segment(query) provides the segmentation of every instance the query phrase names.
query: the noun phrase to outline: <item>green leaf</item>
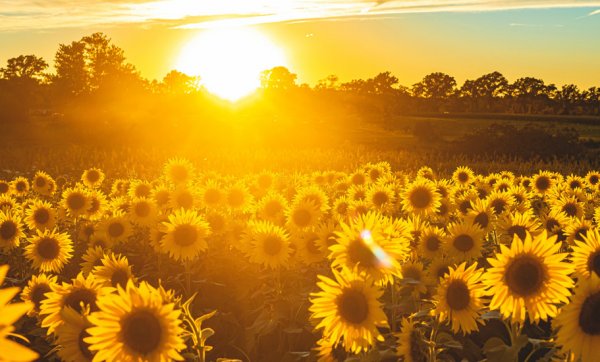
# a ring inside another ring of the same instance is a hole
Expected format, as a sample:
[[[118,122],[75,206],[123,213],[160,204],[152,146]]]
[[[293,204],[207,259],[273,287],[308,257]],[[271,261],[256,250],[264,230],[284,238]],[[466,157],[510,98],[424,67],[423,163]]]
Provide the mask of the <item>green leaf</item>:
[[[201,326],[201,323],[206,320],[211,318],[212,317],[216,314],[217,310],[215,310],[211,312],[203,315],[195,319],[195,321],[196,325]]]
[[[206,340],[207,339],[215,334],[215,331],[211,328],[206,328],[201,330],[201,336],[202,340]]]

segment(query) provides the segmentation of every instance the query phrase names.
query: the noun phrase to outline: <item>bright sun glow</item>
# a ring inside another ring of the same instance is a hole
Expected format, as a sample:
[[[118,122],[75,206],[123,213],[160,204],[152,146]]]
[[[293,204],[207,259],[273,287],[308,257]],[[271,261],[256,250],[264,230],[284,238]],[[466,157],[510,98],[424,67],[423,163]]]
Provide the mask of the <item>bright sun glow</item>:
[[[263,34],[253,28],[217,28],[204,31],[188,43],[182,50],[175,68],[187,74],[200,76],[200,82],[212,93],[222,98],[235,101],[251,93],[260,86],[260,73],[265,70],[277,66],[287,66],[283,51]]]

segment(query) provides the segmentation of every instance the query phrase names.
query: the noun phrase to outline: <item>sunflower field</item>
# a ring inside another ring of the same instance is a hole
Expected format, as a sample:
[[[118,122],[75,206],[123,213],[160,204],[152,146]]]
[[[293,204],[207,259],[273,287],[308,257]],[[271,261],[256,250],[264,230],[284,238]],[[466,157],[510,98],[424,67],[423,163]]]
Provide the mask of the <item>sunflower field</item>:
[[[249,172],[238,176],[205,171],[187,159],[173,158],[153,177],[111,177],[110,170],[93,167],[60,177],[41,170],[0,179],[0,361],[399,361],[600,361],[596,348],[600,343],[600,171],[576,175],[543,170],[533,174],[518,174],[508,171],[480,174],[465,166],[442,175],[426,166],[412,172],[396,170],[385,162],[368,162],[348,171]]]

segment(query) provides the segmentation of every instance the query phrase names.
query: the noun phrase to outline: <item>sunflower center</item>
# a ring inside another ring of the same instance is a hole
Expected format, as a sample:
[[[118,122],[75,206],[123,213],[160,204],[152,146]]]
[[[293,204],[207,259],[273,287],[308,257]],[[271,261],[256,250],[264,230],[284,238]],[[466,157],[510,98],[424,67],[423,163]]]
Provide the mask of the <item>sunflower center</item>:
[[[85,200],[86,202],[84,195],[83,195],[79,193],[71,193],[67,198],[67,205],[69,209],[73,210],[77,210],[82,209],[85,205]]]
[[[157,192],[154,196],[155,202],[156,200],[157,205],[164,205],[168,203],[169,202],[169,198],[170,196],[168,191],[164,190]]]
[[[590,272],[594,272],[598,276],[600,276],[600,250],[597,250],[591,254],[588,258],[588,269]]]
[[[563,211],[569,216],[573,217],[577,215],[577,213],[578,209],[576,205],[572,203],[567,203],[562,207],[562,211]]]
[[[136,310],[124,318],[121,323],[122,329],[122,339],[124,344],[132,350],[142,355],[150,354],[158,348],[163,334],[163,328],[159,320],[151,311],[145,310]]]
[[[15,187],[17,191],[21,192],[25,191],[27,187],[25,182],[19,181],[21,182],[17,182]]]
[[[387,194],[383,191],[378,191],[374,193],[372,197],[372,201],[375,206],[380,207],[387,202],[388,202],[389,199]]]
[[[465,214],[471,209],[472,209],[471,201],[469,200],[463,200],[459,205],[459,209],[461,212],[461,213]]]
[[[580,227],[582,228],[578,228],[574,234],[574,240],[580,241],[584,241],[582,237],[586,236],[588,229],[587,227]]]
[[[139,217],[147,217],[150,213],[151,209],[149,204],[145,202],[138,202],[140,203],[136,203],[134,210],[136,215]]]
[[[425,240],[425,246],[428,251],[432,251],[433,252],[439,250],[440,245],[441,243],[438,237],[434,235],[432,235]]]
[[[512,226],[508,228],[507,232],[511,237],[512,239],[516,234],[521,240],[525,240],[526,236],[527,229],[523,226],[521,225],[512,225]]]
[[[351,182],[356,185],[363,185],[366,181],[365,175],[358,173],[356,174],[354,174],[351,179]]]
[[[429,190],[425,188],[417,188],[410,193],[409,199],[412,206],[418,209],[422,209],[428,207],[432,201],[432,196]]]
[[[369,247],[365,245],[361,239],[356,239],[350,243],[348,247],[348,256],[350,261],[354,264],[360,263],[361,266],[369,268],[374,267],[377,263],[377,259]]]
[[[0,226],[0,236],[5,240],[9,240],[13,238],[16,235],[17,231],[17,225],[12,221],[8,220],[3,222]]]
[[[94,183],[98,181],[100,179],[100,175],[98,171],[94,170],[89,170],[87,173],[86,177],[87,179],[90,183]]]
[[[42,177],[37,177],[35,180],[35,185],[40,188],[45,186],[46,184],[46,180]]]
[[[294,211],[292,219],[293,219],[294,224],[300,227],[305,227],[309,225],[311,220],[311,214],[309,210],[303,209],[299,209]]]
[[[220,192],[216,189],[207,189],[204,194],[204,201],[208,204],[214,204],[218,202],[220,198]]]
[[[546,222],[546,230],[550,232],[552,232],[555,228],[559,228],[560,226],[559,222],[555,219],[547,219]]]
[[[484,212],[480,212],[474,219],[474,223],[476,223],[485,229],[489,224],[489,216]]]
[[[453,241],[453,246],[458,250],[462,252],[466,252],[471,250],[474,247],[475,243],[473,239],[470,235],[466,234],[462,234],[457,236],[456,236]]]
[[[469,179],[469,175],[465,172],[462,172],[458,173],[457,177],[460,183],[466,183]]]
[[[45,298],[46,300],[45,294],[52,291],[48,284],[39,284],[35,286],[31,290],[30,294],[30,298],[34,305],[35,310],[38,311],[40,310],[41,303]]]
[[[244,204],[244,193],[240,190],[231,190],[228,196],[228,202],[230,206],[235,207],[239,207]]]
[[[124,233],[125,229],[125,227],[119,222],[113,222],[115,223],[111,223],[108,227],[108,233],[112,238],[116,238],[120,236]]]
[[[550,179],[547,177],[539,177],[535,182],[535,186],[537,190],[543,191],[547,190],[550,186]]]
[[[48,210],[44,208],[39,208],[41,209],[38,209],[34,212],[33,217],[36,223],[41,224],[46,224],[49,220],[50,218],[50,214]]]
[[[265,213],[269,216],[275,216],[279,214],[283,209],[283,207],[280,202],[276,201],[277,200],[273,200],[266,203],[265,208]]]
[[[353,324],[359,324],[363,322],[367,319],[369,311],[369,305],[366,297],[362,292],[352,289],[346,289],[338,296],[337,301],[338,310],[341,317],[345,320]]]
[[[446,298],[447,302],[451,309],[459,311],[467,308],[470,302],[470,292],[467,286],[464,281],[460,280],[453,280],[449,285],[446,294]]]
[[[143,184],[137,186],[134,193],[136,197],[145,197],[149,195],[151,191],[151,190],[150,186]]]
[[[497,215],[501,214],[504,211],[507,204],[507,203],[505,200],[501,199],[494,199],[491,203],[492,208],[494,209],[494,213]]]
[[[2,194],[7,193],[9,189],[9,185],[8,184],[4,182],[0,182],[0,193]]]
[[[92,312],[97,310],[96,301],[96,293],[92,290],[85,288],[81,288],[73,291],[66,296],[64,303],[65,305],[70,307],[79,313],[83,312],[82,311],[82,304],[89,305]]]
[[[179,206],[185,209],[191,209],[194,203],[193,197],[190,192],[185,191],[178,195],[176,201]]]
[[[442,203],[438,209],[438,210],[437,214],[443,216],[447,215],[449,211],[449,208],[447,204],[443,203]]]
[[[591,335],[600,335],[600,292],[597,292],[587,297],[582,305],[581,310],[579,316],[579,325],[584,333]]]
[[[100,208],[100,201],[96,198],[92,198],[90,203],[90,207],[87,211],[91,214],[95,214]]]
[[[37,252],[40,257],[47,260],[53,260],[58,257],[60,250],[60,246],[58,241],[54,238],[48,237],[44,237],[38,242],[37,247]]]
[[[600,181],[600,177],[596,175],[591,175],[593,176],[590,176],[589,180],[590,184],[595,185]]]
[[[173,238],[176,245],[183,247],[190,246],[196,242],[198,237],[198,233],[197,228],[191,225],[187,224],[179,225],[175,228],[173,234]]]
[[[129,275],[125,270],[121,269],[116,269],[113,273],[111,277],[111,283],[114,288],[118,285],[124,288],[125,288],[129,279]]]
[[[506,283],[511,291],[519,296],[525,297],[537,293],[543,285],[546,274],[540,261],[531,256],[526,255],[515,258],[506,270],[505,277]]]
[[[88,344],[83,340],[91,335],[87,333],[86,329],[82,329],[79,334],[78,337],[78,346],[80,351],[84,357],[88,360],[92,360],[94,356],[92,352],[89,349],[89,344]]]
[[[264,239],[263,244],[263,249],[265,253],[271,256],[277,255],[281,250],[283,247],[283,243],[281,239],[275,235],[269,235]]]

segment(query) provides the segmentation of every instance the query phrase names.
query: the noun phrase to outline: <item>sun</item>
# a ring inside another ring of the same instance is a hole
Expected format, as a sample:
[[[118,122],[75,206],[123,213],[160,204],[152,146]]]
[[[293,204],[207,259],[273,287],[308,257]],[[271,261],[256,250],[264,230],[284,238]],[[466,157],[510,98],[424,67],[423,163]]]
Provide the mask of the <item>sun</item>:
[[[287,66],[284,50],[255,28],[235,27],[236,28],[216,28],[203,31],[186,44],[181,51],[178,59],[175,68],[189,75],[199,76],[202,85],[210,92],[222,98],[233,101],[237,100],[251,93],[260,86],[260,72],[278,66]]]

